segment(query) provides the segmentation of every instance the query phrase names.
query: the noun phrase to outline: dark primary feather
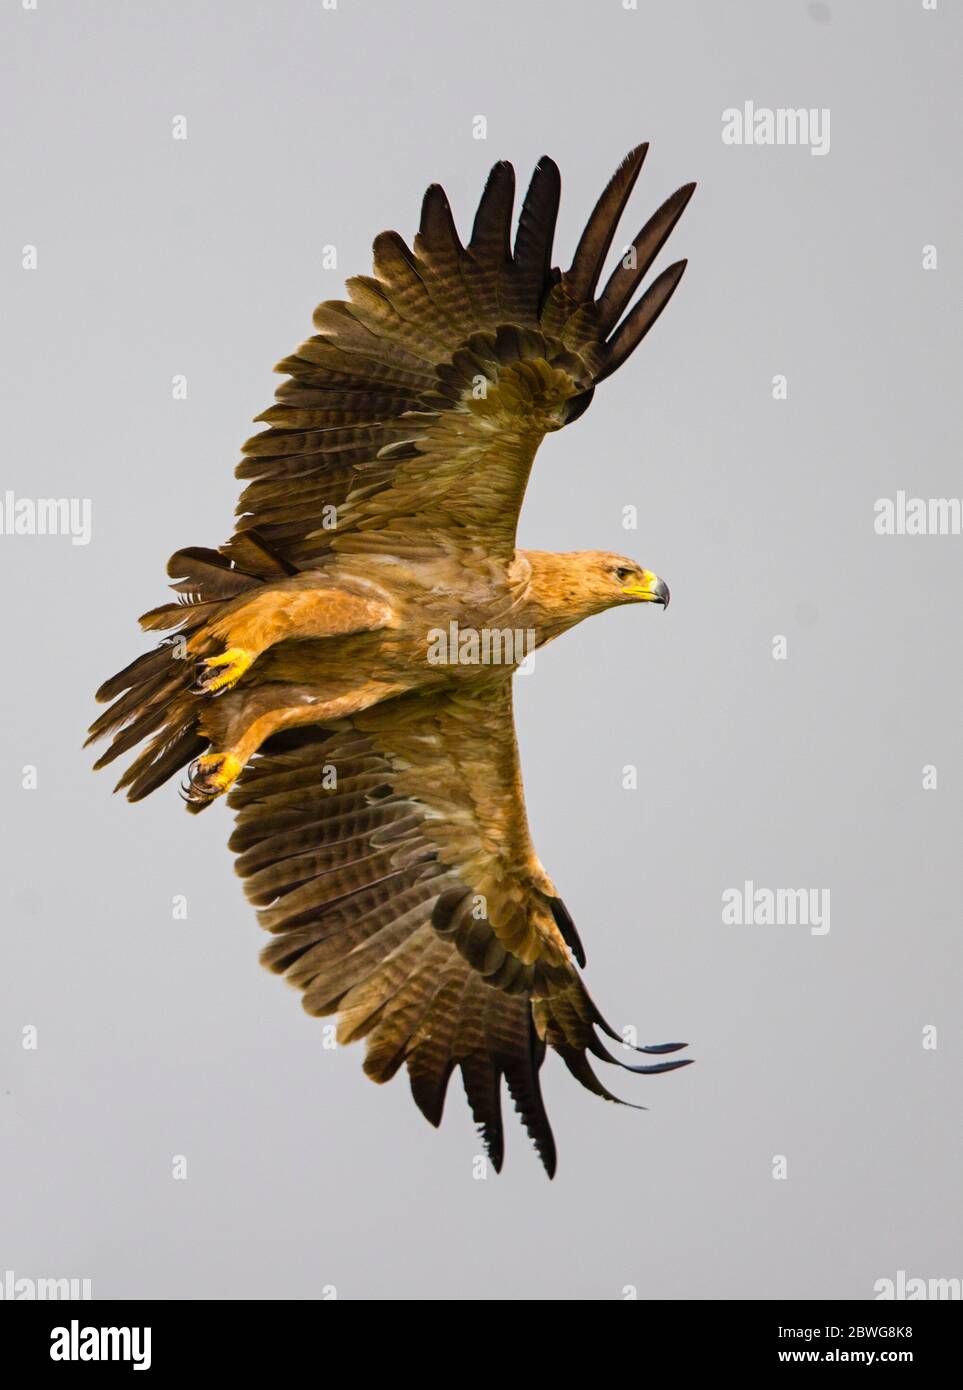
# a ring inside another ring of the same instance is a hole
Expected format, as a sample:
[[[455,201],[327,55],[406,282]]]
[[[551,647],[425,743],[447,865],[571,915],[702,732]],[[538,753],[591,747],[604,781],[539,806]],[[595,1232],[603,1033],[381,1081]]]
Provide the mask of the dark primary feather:
[[[609,333],[616,323],[684,211],[695,189],[695,183],[690,183],[677,190],[652,216],[631,244],[631,253],[624,253],[606,285],[598,304],[600,328],[603,334]]]
[[[584,969],[586,962],[586,955],[575,925],[562,899],[556,897],[551,900],[550,906],[555,921],[566,943],[571,950],[578,964]]]
[[[515,239],[514,256],[518,300],[522,315],[527,319],[537,319],[549,279],[555,230],[560,201],[561,181],[557,164],[544,155],[537,165],[523,203]]]
[[[604,380],[620,367],[658,319],[675,290],[688,263],[684,260],[670,266],[658,276],[630,312],[607,345],[606,360],[597,380]]]
[[[648,143],[643,143],[628,153],[619,166],[600,197],[584,229],[566,277],[572,297],[578,304],[593,298],[601,270],[619,222],[648,152]]]
[[[511,224],[515,187],[515,173],[512,165],[506,161],[499,161],[491,170],[476,213],[468,249],[477,262],[499,273],[511,258]]]

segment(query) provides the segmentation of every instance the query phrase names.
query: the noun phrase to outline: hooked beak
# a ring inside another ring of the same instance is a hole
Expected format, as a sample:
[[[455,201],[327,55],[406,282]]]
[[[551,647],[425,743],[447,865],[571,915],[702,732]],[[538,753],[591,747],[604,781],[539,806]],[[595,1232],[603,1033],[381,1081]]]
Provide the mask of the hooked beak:
[[[624,593],[639,601],[659,603],[664,609],[668,607],[670,600],[670,591],[665,581],[650,571],[643,571],[641,580],[623,588]]]

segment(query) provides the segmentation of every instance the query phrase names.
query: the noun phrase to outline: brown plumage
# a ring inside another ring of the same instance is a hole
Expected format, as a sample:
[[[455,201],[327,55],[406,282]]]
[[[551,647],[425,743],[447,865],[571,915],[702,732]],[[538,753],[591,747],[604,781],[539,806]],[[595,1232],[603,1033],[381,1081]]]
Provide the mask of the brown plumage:
[[[143,627],[170,635],[99,689],[97,699],[113,702],[91,728],[91,738],[114,735],[97,767],[147,741],[118,783],[137,801],[188,764],[187,808],[199,811],[225,790],[238,818],[230,846],[262,924],[273,936],[263,961],[302,990],[309,1013],[337,1015],[340,1041],[367,1038],[366,1072],[380,1082],[406,1064],[416,1103],[437,1125],[451,1072],[459,1066],[474,1117],[496,1170],[502,1163],[501,1077],[550,1174],[556,1154],[537,1079],[546,1047],[553,1048],[584,1086],[613,1100],[589,1066],[588,1053],[611,1062],[598,1033],[614,1037],[580,981],[585,955],[573,923],[529,840],[511,706],[512,673],[529,651],[594,613],[623,602],[669,602],[663,581],[626,558],[595,551],[564,555],[515,550],[516,525],[532,463],[541,438],[582,415],[599,383],[620,365],[648,332],[678,284],[685,261],[665,269],[629,309],[633,296],[688,202],[694,185],[681,188],[647,222],[598,295],[601,272],[648,147],[627,155],[590,216],[568,272],[550,267],[561,180],[552,160],[539,161],[511,240],[514,172],[502,162],[490,174],[467,247],[460,243],[443,190],[429,188],[412,250],[392,231],[374,240],[374,275],[348,281],[349,302],[325,302],[315,312],[316,335],[277,368],[287,376],[236,472],[245,480],[234,537],[218,549],[181,549],[167,567],[179,600],[144,615]],[[662,1072],[686,1064],[679,1059],[627,1068]],[[671,1053],[681,1043],[638,1049]]]

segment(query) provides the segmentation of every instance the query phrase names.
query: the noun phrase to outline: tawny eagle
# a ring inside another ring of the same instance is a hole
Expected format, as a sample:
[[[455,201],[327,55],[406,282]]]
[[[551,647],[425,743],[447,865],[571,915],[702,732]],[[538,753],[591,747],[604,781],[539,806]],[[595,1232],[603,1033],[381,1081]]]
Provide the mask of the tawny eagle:
[[[225,790],[238,819],[230,842],[249,897],[272,938],[263,962],[301,989],[309,1014],[338,1016],[338,1040],[368,1039],[364,1071],[381,1083],[406,1064],[417,1106],[437,1126],[452,1070],[460,1067],[470,1107],[496,1170],[502,1162],[501,1077],[550,1175],[556,1148],[540,1094],[539,1069],[550,1046],[587,1089],[614,1100],[589,1066],[588,1054],[613,1062],[598,1033],[616,1038],[581,983],[584,955],[576,928],[530,843],[513,721],[512,675],[527,649],[493,659],[429,659],[431,633],[530,633],[535,647],[614,604],[669,603],[665,582],[630,559],[598,551],[558,554],[515,549],[518,517],[534,455],[544,435],[575,420],[653,325],[679,283],[686,261],[669,265],[628,308],[695,188],[682,186],[648,220],[597,294],[603,263],[648,149],[641,144],[623,160],[592,212],[567,272],[551,266],[561,178],[552,159],[538,162],[511,241],[514,169],[502,161],[491,170],[467,246],[461,244],[443,188],[428,188],[413,249],[390,230],[374,241],[374,274],[348,280],[349,300],[323,302],[313,315],[317,333],[277,367],[286,376],[236,472],[245,481],[234,536],[218,549],[180,549],[167,566],[179,599],[145,614],[142,627],[172,634],[100,687],[96,698],[113,702],[92,726],[91,737],[114,734],[99,767],[148,739],[117,785],[138,801],[185,766],[187,809],[197,812]],[[677,1059],[622,1067],[639,1072],[665,1071],[685,1064]],[[668,1054],[683,1043],[638,1048]]]

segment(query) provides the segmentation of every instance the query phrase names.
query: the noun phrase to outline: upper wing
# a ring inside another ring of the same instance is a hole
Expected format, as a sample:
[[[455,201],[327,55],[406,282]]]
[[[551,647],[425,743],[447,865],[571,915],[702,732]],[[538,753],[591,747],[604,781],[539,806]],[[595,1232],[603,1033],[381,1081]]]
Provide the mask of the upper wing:
[[[466,249],[458,238],[446,196],[438,184],[428,188],[413,251],[393,232],[383,232],[374,242],[374,276],[348,280],[350,302],[326,301],[314,313],[318,333],[276,368],[291,377],[276,391],[277,403],[257,418],[271,427],[248,441],[237,475],[250,481],[239,502],[238,531],[255,530],[282,559],[301,568],[312,568],[331,548],[415,553],[425,545],[481,546],[497,558],[511,558],[519,512],[534,455],[544,434],[575,419],[590,401],[594,387],[624,361],[664,309],[686,266],[683,260],[663,270],[623,320],[622,314],[688,202],[695,185],[681,187],[654,215],[631,243],[598,299],[596,288],[615,230],[649,147],[641,144],[624,159],[592,212],[567,273],[550,267],[560,188],[558,168],[548,157],[538,162],[511,245],[514,169],[503,161],[492,168]]]
[[[404,697],[366,712],[333,731],[317,730],[269,741],[229,796],[238,814],[231,846],[262,925],[277,937],[263,952],[262,961],[304,991],[304,1008],[316,1015],[339,1013],[339,1041],[368,1037],[365,1071],[376,1081],[388,1080],[406,1062],[415,1101],[432,1123],[439,1124],[450,1072],[460,1065],[469,1102],[497,1170],[503,1147],[499,1091],[502,1076],[550,1174],[555,1168],[554,1146],[537,1076],[548,1043],[584,1085],[613,1100],[589,1067],[586,1051],[613,1062],[598,1040],[597,1027],[615,1037],[587,994],[569,953],[585,964],[574,926],[533,851],[528,832],[507,682],[477,681],[452,694]],[[628,1069],[657,1072],[685,1064],[676,1061]],[[672,1051],[676,1044],[641,1051]]]

